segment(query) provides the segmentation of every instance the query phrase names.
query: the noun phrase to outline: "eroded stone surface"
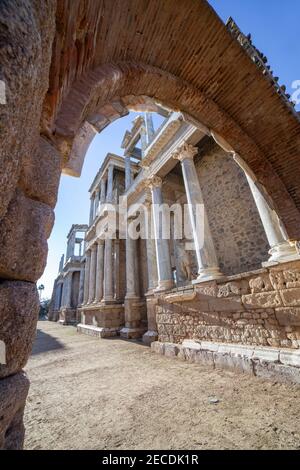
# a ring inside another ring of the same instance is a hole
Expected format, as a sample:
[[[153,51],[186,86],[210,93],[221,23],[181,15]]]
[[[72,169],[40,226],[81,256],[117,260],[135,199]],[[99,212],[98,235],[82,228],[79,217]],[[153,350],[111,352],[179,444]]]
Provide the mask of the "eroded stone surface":
[[[16,374],[0,380],[0,449],[9,450],[15,450],[22,449],[23,445],[25,429],[23,422],[23,416],[25,404],[29,388],[29,380],[24,372],[20,372]]]
[[[0,15],[1,19],[0,32],[2,38],[0,54],[1,69],[0,74],[0,80],[5,81],[6,95],[6,105],[0,105],[1,138],[0,153],[0,220],[3,216],[13,196],[20,172],[21,163],[31,158],[39,137],[39,123],[44,96],[48,87],[49,67],[52,49],[52,40],[54,36],[55,18],[55,2],[47,1],[37,5],[29,0],[17,0],[13,2],[6,0],[0,2]]]
[[[39,300],[35,284],[17,281],[5,281],[0,284],[0,339],[5,343],[6,355],[6,364],[0,364],[0,377],[4,377],[18,372],[26,363],[31,351],[32,345],[36,332],[36,324],[38,316],[39,306]]]
[[[60,155],[57,151],[46,139],[41,137],[37,146],[37,149],[30,154],[23,163],[19,182],[19,186],[23,189],[27,196],[33,199],[38,200],[52,207],[56,204],[58,188],[61,171],[61,159]]]
[[[242,297],[243,302],[244,306],[248,309],[257,308],[268,308],[277,307],[281,305],[282,303],[280,297],[277,293],[273,292],[265,292],[267,293],[262,292],[264,293],[259,293],[246,295]]]
[[[22,191],[18,189],[10,203],[6,214],[1,223],[0,240],[0,277],[6,279],[14,279],[30,281],[36,281],[42,274],[46,264],[46,259],[48,250],[47,243],[54,221],[54,215],[53,211],[49,206],[26,197]]]

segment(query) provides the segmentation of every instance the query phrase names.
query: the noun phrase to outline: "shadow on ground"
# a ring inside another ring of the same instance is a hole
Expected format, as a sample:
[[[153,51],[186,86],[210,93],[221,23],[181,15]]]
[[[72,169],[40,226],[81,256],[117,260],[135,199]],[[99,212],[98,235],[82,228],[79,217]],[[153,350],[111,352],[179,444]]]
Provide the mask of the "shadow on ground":
[[[30,354],[35,355],[40,354],[48,351],[60,349],[64,349],[65,347],[63,343],[62,343],[54,337],[49,334],[44,332],[40,329],[37,329],[37,335],[33,346],[32,353]]]

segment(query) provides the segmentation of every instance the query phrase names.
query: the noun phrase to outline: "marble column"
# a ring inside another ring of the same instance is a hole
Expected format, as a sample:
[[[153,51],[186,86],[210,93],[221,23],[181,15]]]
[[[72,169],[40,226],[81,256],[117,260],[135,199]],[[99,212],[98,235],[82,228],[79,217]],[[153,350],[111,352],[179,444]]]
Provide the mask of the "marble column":
[[[117,237],[114,241],[114,278],[115,290],[114,288],[115,294],[115,299],[117,302],[120,298],[120,247],[120,241]]]
[[[99,209],[100,194],[100,190],[99,187],[96,191],[95,198],[94,215],[96,217],[98,215]]]
[[[125,158],[125,189],[127,190],[130,186],[132,182],[132,175],[131,164],[131,160],[130,156],[126,155]]]
[[[239,155],[233,153],[233,158],[243,171],[246,177],[260,217],[270,248],[269,253],[271,255],[267,262],[262,264],[265,265],[270,263],[287,262],[295,259],[299,259],[299,255],[294,244],[289,244],[287,234],[274,209],[271,208],[266,199],[255,183],[254,175],[251,175],[245,163]]]
[[[158,285],[158,274],[157,267],[156,250],[155,241],[152,237],[151,223],[152,219],[151,214],[151,201],[147,201],[143,204],[146,208],[145,215],[147,217],[146,228],[147,226],[146,242],[147,262],[148,284],[148,292],[145,294],[146,298],[147,320],[147,330],[144,334],[142,338],[144,343],[150,346],[151,342],[156,341],[158,337],[156,319],[156,304],[157,300],[154,296],[154,292]]]
[[[96,278],[95,304],[96,303],[98,303],[102,300],[103,296],[103,291],[104,269],[104,240],[98,240],[97,243],[98,243],[97,256]]]
[[[149,181],[149,185],[151,189],[152,199],[152,206],[154,226],[155,238],[156,254],[158,274],[158,285],[157,290],[166,290],[172,288],[174,285],[170,254],[169,240],[162,237],[162,225],[160,219],[160,214],[161,212],[160,207],[163,203],[162,190],[161,188],[162,184],[162,179],[154,175]]]
[[[82,305],[83,303],[84,296],[84,292],[85,274],[85,270],[83,267],[80,271],[79,287],[78,300],[78,306]]]
[[[65,294],[64,301],[64,307],[67,308],[71,308],[71,303],[72,285],[72,277],[73,273],[71,272],[69,272],[66,277],[64,283]]]
[[[205,207],[197,173],[193,159],[197,153],[198,149],[186,143],[184,143],[173,156],[181,162],[182,171],[187,198],[189,218],[192,230],[196,256],[198,265],[198,276],[194,283],[207,281],[221,277],[222,275],[219,268],[216,254]],[[197,222],[197,215],[199,219],[199,216],[197,209],[202,207],[202,225],[201,229],[203,234],[199,233],[199,228]]]
[[[113,164],[109,164],[108,168],[107,185],[107,192],[106,201],[110,203],[113,202],[113,182],[114,166]]]
[[[106,198],[106,181],[103,176],[100,182],[100,197],[99,214],[102,210],[102,206],[105,204]]]
[[[113,293],[113,270],[112,247],[112,239],[108,238],[105,239],[104,258],[104,292],[103,301],[106,302],[111,302],[114,300]]]
[[[154,128],[152,113],[146,112],[145,115],[145,122],[147,141],[148,146],[151,142],[155,133]]]
[[[136,279],[139,273],[136,273],[135,264],[137,253],[136,246],[137,240],[131,239],[127,232],[126,243],[126,298],[133,298],[137,297],[137,290]],[[132,182],[131,163],[130,157],[126,156],[125,159],[125,189],[127,190],[130,186]]]
[[[59,286],[58,301],[57,310],[60,310],[61,306],[62,308],[63,300],[63,283],[59,283],[58,288]]]
[[[157,270],[157,264],[156,253],[155,240],[151,236],[151,202],[147,201],[143,204],[146,208],[146,213],[145,215],[148,219],[146,224],[148,231],[146,239],[147,261],[148,285],[148,292],[151,292],[152,290],[157,288],[158,281]]]
[[[87,249],[86,254],[85,267],[84,286],[84,298],[83,302],[85,306],[88,302],[89,294],[89,283],[90,269],[91,251]]]
[[[97,244],[93,244],[91,248],[91,259],[90,263],[89,284],[89,293],[88,302],[89,304],[93,302],[95,298],[96,275],[97,254]]]
[[[90,209],[89,220],[89,224],[90,226],[93,222],[94,218],[94,207],[95,195],[93,195],[95,194],[91,195],[90,202]]]

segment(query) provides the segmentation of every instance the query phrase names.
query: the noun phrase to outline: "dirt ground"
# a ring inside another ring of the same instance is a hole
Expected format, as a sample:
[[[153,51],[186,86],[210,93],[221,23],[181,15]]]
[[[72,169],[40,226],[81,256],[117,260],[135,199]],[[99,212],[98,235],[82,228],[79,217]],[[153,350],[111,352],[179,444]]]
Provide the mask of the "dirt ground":
[[[120,339],[99,339],[77,334],[75,327],[65,327],[42,320],[38,325],[38,332],[32,355],[26,368],[31,380],[31,386],[25,414],[26,436],[25,449],[255,449],[300,449],[300,388],[265,381],[245,375],[239,375],[229,371],[217,370],[156,355],[141,343],[125,341]],[[214,404],[212,398],[220,401]]]

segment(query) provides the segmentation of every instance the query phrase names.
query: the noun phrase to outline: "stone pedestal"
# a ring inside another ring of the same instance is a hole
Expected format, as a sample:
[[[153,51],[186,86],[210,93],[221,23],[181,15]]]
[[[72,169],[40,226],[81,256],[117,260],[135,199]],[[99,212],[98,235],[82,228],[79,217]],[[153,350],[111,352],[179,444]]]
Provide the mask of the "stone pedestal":
[[[115,303],[106,305],[102,302],[97,305],[83,307],[80,309],[81,317],[81,323],[77,325],[77,330],[81,333],[97,336],[102,338],[104,337],[117,336],[124,325],[124,305]]]
[[[146,294],[146,298],[147,314],[148,329],[146,333],[144,334],[142,339],[145,344],[150,345],[153,341],[157,341],[158,337],[157,327],[156,320],[156,306],[158,302],[157,298],[150,294]]]
[[[76,309],[68,308],[61,308],[59,312],[59,316],[58,323],[64,325],[73,325],[77,324],[77,311]]]
[[[146,305],[144,300],[142,300],[138,297],[126,297],[124,302],[125,314],[125,327],[122,328],[120,332],[120,336],[128,339],[133,338],[140,338],[146,330],[146,327],[142,323],[142,318],[145,318],[146,314]]]

